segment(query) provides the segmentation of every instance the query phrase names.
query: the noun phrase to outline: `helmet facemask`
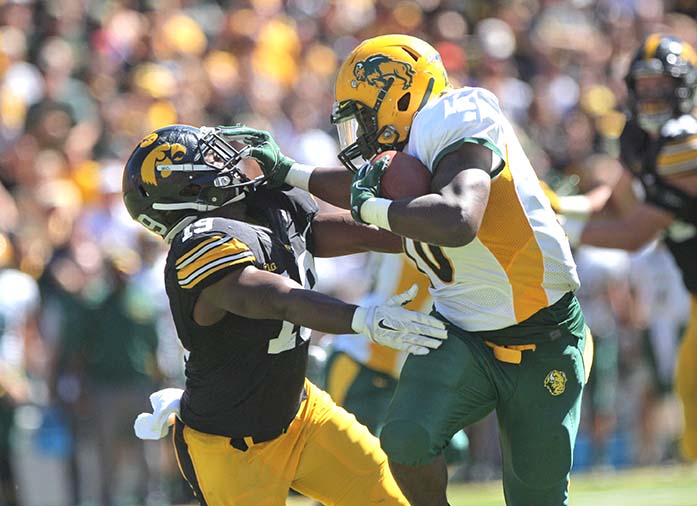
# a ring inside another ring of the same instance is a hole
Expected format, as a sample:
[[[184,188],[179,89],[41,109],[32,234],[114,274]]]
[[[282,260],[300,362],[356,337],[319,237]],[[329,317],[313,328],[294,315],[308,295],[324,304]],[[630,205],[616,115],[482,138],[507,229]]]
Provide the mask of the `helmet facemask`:
[[[157,210],[190,209],[201,211],[210,211],[231,203],[241,200],[246,196],[246,190],[254,188],[262,183],[261,178],[250,179],[240,170],[239,165],[244,157],[244,147],[241,151],[234,147],[219,134],[218,129],[203,126],[200,130],[203,135],[198,141],[197,152],[194,157],[194,163],[174,163],[157,165],[156,169],[162,173],[181,173],[188,178],[189,184],[181,188],[177,196],[178,202],[153,202],[152,207]]]
[[[379,94],[377,104],[373,108],[359,101],[349,100],[335,104],[331,116],[332,123],[336,125],[340,145],[339,160],[351,171],[355,172],[363,162],[370,159],[378,153],[392,149],[401,149],[404,143],[400,141],[398,132],[390,125],[386,125],[378,130],[377,114],[382,101],[382,96],[389,90],[389,85]],[[387,142],[380,142],[381,139]]]
[[[131,216],[147,228],[169,240],[187,224],[195,220],[200,212],[208,212],[244,199],[248,192],[264,183],[264,177],[249,179],[240,168],[246,148],[237,149],[222,136],[217,128],[203,127],[199,129],[182,125],[174,125],[159,130],[147,136],[133,152],[126,165],[124,176],[124,201]]]
[[[630,90],[632,105],[638,122],[641,128],[650,133],[657,134],[665,123],[676,115],[684,113],[680,104],[688,97],[680,97],[680,90],[686,91],[679,81],[660,72],[638,71],[633,75],[632,89]],[[687,113],[692,107],[687,107]]]

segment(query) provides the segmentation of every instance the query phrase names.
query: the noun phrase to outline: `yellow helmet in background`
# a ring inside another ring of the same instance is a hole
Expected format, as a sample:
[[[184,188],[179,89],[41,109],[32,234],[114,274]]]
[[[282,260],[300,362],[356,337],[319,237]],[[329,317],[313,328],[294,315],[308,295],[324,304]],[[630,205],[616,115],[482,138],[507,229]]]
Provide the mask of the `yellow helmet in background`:
[[[351,170],[357,169],[353,161],[360,158],[367,160],[380,152],[392,149],[402,149],[406,144],[414,116],[428,101],[449,86],[448,77],[440,56],[434,47],[419,38],[398,34],[380,36],[366,40],[354,49],[340,67],[336,81],[335,100],[331,120],[337,127],[341,150],[338,157],[344,165]]]

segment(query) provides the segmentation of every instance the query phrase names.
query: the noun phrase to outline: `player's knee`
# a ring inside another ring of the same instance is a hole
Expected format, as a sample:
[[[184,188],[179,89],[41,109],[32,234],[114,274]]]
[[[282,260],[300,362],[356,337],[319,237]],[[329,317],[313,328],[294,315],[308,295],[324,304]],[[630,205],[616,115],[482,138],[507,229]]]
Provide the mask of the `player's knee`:
[[[423,464],[427,462],[433,457],[430,433],[421,424],[407,420],[397,420],[388,422],[382,429],[380,436],[381,446],[391,461],[401,464],[414,466]]]
[[[511,466],[517,478],[526,486],[532,489],[541,490],[548,489],[566,480],[572,464],[572,452],[568,434],[564,429],[548,434],[548,443],[542,452],[540,446],[521,444],[511,455]]]

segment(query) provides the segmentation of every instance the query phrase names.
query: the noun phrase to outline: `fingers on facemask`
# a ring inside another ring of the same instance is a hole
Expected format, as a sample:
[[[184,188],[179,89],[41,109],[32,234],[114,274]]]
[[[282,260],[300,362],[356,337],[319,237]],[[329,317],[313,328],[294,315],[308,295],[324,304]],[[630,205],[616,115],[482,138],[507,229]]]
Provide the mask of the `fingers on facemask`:
[[[241,149],[240,149],[239,153],[242,158],[255,158],[254,153],[254,148],[250,146],[246,145]]]

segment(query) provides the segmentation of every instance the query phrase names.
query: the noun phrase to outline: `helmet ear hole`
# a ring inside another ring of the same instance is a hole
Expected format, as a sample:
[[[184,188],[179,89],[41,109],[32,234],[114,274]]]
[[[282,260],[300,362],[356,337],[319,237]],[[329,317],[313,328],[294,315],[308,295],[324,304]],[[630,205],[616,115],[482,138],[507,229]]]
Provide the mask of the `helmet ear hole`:
[[[406,47],[402,47],[402,48],[414,61],[418,61],[419,55],[414,52],[408,48]]]
[[[140,193],[142,197],[146,198],[150,196],[149,195],[145,188],[141,185],[138,185],[137,188],[138,192]]]
[[[411,93],[406,93],[398,100],[397,105],[398,110],[402,112],[408,110],[410,102],[411,97]]]

